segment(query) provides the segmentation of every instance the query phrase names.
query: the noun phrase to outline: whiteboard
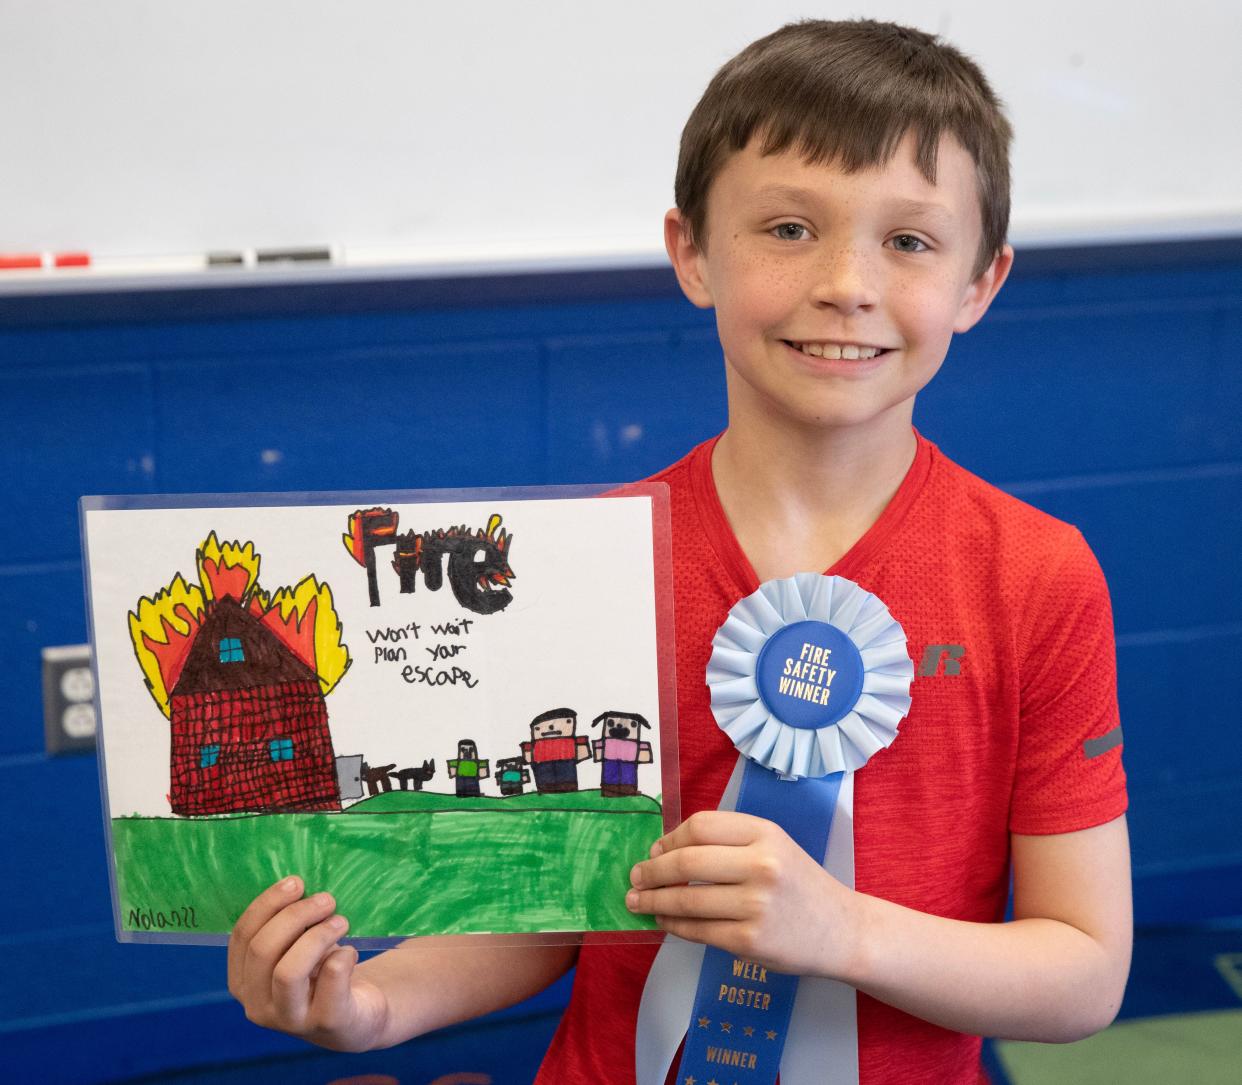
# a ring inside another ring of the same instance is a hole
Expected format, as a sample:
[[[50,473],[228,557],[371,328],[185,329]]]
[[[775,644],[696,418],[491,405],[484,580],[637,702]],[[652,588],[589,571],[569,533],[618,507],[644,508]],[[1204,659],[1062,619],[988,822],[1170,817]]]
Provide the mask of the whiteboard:
[[[109,0],[0,0],[0,251],[80,249],[128,257],[246,247],[332,245],[355,260],[424,268],[641,265],[662,261],[661,216],[669,206],[680,127],[715,69],[745,44],[794,17],[857,15],[855,4],[669,0],[427,3],[416,0],[176,0]],[[942,33],[980,61],[1008,106],[1016,128],[1014,240],[1028,243],[1205,236],[1242,232],[1242,144],[1236,121],[1242,99],[1235,54],[1242,37],[1242,4],[1220,0],[1183,0],[1174,8],[1142,0],[1101,4],[1067,0],[1007,3],[874,2],[865,12]]]

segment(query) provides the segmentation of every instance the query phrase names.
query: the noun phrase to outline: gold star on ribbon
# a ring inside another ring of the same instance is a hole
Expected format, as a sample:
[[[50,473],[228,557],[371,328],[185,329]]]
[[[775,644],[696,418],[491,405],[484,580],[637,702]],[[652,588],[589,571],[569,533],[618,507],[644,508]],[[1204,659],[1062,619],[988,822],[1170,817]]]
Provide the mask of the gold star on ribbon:
[[[730,1033],[733,1025],[729,1022],[721,1022],[721,1030],[726,1033]]]
[[[684,1080],[684,1085],[697,1085],[697,1079],[692,1076],[687,1076]]]
[[[708,1080],[707,1085],[719,1085],[719,1084],[713,1077],[713,1079]]]
[[[698,1027],[704,1029],[708,1028],[710,1024],[710,1019],[705,1016],[698,1018]]]
[[[777,1032],[773,1030],[768,1030],[766,1033],[766,1038],[769,1040],[775,1040],[777,1037]]]
[[[754,1027],[750,1026],[744,1026],[743,1030],[745,1037],[751,1037],[754,1035],[755,1031]]]

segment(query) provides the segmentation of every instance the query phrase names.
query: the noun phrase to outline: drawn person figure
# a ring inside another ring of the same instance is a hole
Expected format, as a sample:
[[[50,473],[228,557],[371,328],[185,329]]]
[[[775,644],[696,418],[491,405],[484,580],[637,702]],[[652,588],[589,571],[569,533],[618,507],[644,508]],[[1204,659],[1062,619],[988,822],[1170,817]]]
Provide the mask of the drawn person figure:
[[[522,756],[501,759],[497,760],[497,783],[502,796],[520,795],[524,793],[524,784],[530,782],[531,778]]]
[[[476,797],[480,795],[480,781],[490,776],[489,760],[479,758],[476,744],[471,740],[460,740],[458,744],[458,758],[447,760],[449,777],[455,779],[455,788],[457,797]]]
[[[602,737],[592,741],[594,762],[602,762],[601,777],[601,793],[605,798],[637,794],[637,765],[652,763],[651,743],[641,740],[641,729],[651,727],[642,715],[609,710],[592,720],[592,727],[600,726]]]
[[[524,760],[532,765],[537,792],[541,793],[578,791],[577,763],[590,757],[587,737],[576,735],[577,713],[570,708],[558,708],[539,714],[530,724],[531,740],[521,743]]]

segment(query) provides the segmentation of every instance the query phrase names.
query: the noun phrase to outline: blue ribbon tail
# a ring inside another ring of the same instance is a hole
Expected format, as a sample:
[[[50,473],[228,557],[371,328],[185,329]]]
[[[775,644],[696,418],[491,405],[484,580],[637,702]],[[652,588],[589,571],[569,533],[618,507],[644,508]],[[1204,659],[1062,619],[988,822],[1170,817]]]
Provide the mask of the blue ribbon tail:
[[[773,971],[714,947],[706,948],[684,1050],[675,1083],[704,1085],[724,1068],[741,1085],[772,1085],[776,1080],[797,992],[799,977]],[[776,823],[819,864],[824,858],[843,773],[812,779],[784,780],[770,770],[747,760],[735,810],[763,817]]]

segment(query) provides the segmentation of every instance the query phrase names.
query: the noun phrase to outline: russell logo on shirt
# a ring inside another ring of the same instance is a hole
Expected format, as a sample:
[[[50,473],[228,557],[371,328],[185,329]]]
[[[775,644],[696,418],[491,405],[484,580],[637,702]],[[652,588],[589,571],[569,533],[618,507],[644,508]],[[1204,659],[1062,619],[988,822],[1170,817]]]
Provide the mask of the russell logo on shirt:
[[[950,677],[960,675],[965,652],[965,646],[954,644],[929,644],[924,650],[916,676],[925,677],[943,676]]]

